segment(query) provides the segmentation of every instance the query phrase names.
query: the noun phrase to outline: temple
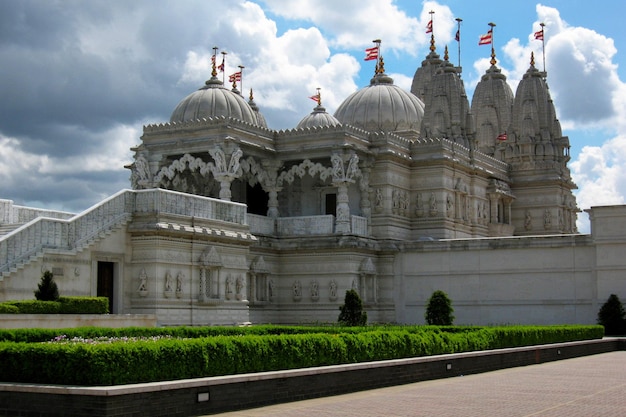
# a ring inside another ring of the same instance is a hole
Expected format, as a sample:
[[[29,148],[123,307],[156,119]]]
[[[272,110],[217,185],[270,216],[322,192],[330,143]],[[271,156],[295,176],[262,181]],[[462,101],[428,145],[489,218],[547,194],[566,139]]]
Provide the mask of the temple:
[[[372,323],[423,323],[425,304],[434,290],[445,290],[452,300],[458,324],[533,323],[595,323],[598,308],[611,293],[626,293],[624,252],[626,245],[626,206],[590,208],[592,234],[582,235],[575,229],[578,210],[569,169],[569,139],[562,134],[547,84],[547,74],[535,67],[533,58],[514,95],[494,58],[469,102],[461,76],[461,69],[436,53],[433,42],[430,52],[416,70],[410,93],[393,84],[380,57],[369,85],[348,96],[331,116],[317,94],[317,106],[291,130],[271,130],[250,92],[248,96],[218,79],[214,63],[210,79],[176,105],[168,122],[145,126],[129,168],[131,189],[123,190],[77,215],[18,206],[10,200],[0,200],[0,300],[31,298],[43,271],[51,270],[62,294],[108,296],[113,314],[154,313],[161,325],[209,325],[245,323],[335,323],[347,289],[356,289]]]

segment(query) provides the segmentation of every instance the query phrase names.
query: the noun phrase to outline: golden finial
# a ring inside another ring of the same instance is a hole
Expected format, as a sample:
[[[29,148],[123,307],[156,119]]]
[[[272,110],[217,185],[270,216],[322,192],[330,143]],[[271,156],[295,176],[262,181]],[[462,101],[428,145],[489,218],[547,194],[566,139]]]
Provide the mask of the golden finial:
[[[380,74],[384,74],[385,71],[384,66],[384,60],[382,56],[380,58],[380,64],[378,68],[378,73]]]
[[[533,68],[535,64],[534,56],[534,52],[531,51],[531,57],[530,64]]]
[[[444,60],[447,61],[449,60],[448,47],[446,44],[444,51]]]
[[[255,100],[253,98],[253,90],[251,87],[249,95],[249,100],[251,101]]]

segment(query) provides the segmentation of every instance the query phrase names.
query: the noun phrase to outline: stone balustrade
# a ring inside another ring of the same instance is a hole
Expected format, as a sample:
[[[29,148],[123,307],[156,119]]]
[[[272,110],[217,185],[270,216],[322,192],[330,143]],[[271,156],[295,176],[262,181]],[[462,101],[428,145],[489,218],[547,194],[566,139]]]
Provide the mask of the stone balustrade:
[[[108,231],[129,220],[134,213],[151,213],[170,214],[235,223],[242,225],[247,225],[246,205],[160,189],[150,189],[148,190],[123,190],[83,212],[68,219],[61,218],[37,217],[4,236],[0,237],[0,275],[7,272],[18,264],[48,248],[64,250],[74,250],[83,246],[100,234]]]

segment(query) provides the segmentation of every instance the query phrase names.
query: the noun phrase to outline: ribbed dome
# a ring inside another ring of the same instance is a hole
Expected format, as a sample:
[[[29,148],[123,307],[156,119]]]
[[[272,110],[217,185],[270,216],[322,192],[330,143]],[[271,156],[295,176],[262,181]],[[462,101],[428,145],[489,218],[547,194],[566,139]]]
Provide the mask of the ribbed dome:
[[[306,116],[298,123],[297,128],[311,128],[329,126],[335,126],[341,123],[332,115],[326,112],[325,107],[319,105],[314,108],[313,112]]]
[[[259,125],[257,115],[254,111],[241,95],[224,87],[222,81],[213,76],[210,80],[206,81],[205,85],[185,98],[177,105],[170,118],[170,122],[180,122],[191,121],[203,118],[220,116],[235,118],[254,125]]]
[[[414,95],[403,90],[393,84],[393,79],[385,74],[377,74],[372,79],[370,85],[354,93],[344,100],[335,113],[335,117],[343,124],[347,124],[370,131],[403,131],[412,130],[419,131],[424,113],[424,103]]]

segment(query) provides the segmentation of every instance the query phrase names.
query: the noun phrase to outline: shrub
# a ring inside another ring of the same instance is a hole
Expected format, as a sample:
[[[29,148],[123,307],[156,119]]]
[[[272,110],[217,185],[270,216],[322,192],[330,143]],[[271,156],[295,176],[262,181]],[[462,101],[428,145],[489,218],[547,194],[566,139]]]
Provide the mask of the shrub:
[[[61,303],[57,301],[50,301],[28,300],[22,300],[20,301],[13,301],[7,302],[4,304],[12,305],[18,308],[20,314],[58,314],[60,311]]]
[[[598,324],[604,326],[606,335],[621,335],[626,333],[626,312],[618,296],[614,294],[611,294],[606,302],[602,306],[599,311],[597,320]]]
[[[34,293],[37,300],[44,301],[57,301],[59,297],[59,293],[57,285],[54,281],[52,272],[48,271],[45,271],[42,276],[38,288]]]
[[[100,385],[125,384],[308,367],[500,348],[504,346],[521,346],[602,338],[602,326],[523,326],[459,329],[422,326],[384,327],[350,327],[336,328],[314,328],[308,334],[253,334],[253,326],[245,329],[238,328],[242,334],[234,335],[231,328],[211,327],[187,329],[200,335],[209,332],[214,336],[179,339],[172,336],[178,328],[135,328],[117,329],[93,328],[57,329],[0,329],[0,381],[72,385]],[[135,340],[129,336],[141,336],[141,340]],[[96,340],[106,334],[103,340]],[[159,334],[164,337],[152,337]]]
[[[62,314],[105,314],[109,313],[109,305],[107,297],[59,297],[59,302],[61,303],[60,312]]]
[[[430,297],[425,314],[425,318],[428,324],[431,325],[443,326],[452,325],[455,317],[452,314],[454,310],[450,300],[445,292],[437,290]]]
[[[0,305],[0,314],[15,314],[19,313],[19,308],[13,305],[3,303],[1,304]]]
[[[344,303],[340,308],[340,313],[337,321],[341,324],[349,326],[364,326],[367,322],[367,313],[363,311],[362,302],[358,294],[354,289],[346,291]]]

